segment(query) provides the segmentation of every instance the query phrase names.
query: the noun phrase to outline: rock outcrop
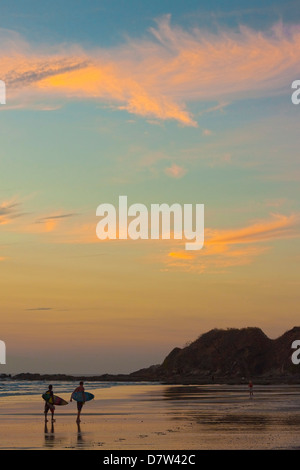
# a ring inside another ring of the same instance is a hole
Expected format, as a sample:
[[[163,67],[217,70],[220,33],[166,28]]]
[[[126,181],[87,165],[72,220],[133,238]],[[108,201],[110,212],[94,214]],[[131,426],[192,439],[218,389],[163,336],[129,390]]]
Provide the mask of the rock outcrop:
[[[219,378],[226,379],[261,377],[275,378],[300,375],[300,366],[294,365],[291,360],[292,351],[291,346],[294,340],[300,340],[300,327],[295,327],[274,340],[267,337],[260,328],[252,327],[239,329],[231,328],[226,330],[220,329],[214,329],[204,334],[185,348],[174,348],[160,366],[154,366],[134,372],[131,376],[141,379],[172,381],[178,382],[185,381],[212,381]]]

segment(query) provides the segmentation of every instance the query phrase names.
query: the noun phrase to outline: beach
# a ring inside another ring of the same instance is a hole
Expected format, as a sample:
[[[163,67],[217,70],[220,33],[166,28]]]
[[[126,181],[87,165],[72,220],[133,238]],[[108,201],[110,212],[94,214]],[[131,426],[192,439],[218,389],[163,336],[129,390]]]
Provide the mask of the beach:
[[[254,386],[254,397],[250,399],[247,385],[224,385],[191,386],[151,384],[134,384],[94,389],[95,399],[84,405],[80,424],[76,423],[76,403],[72,402],[66,406],[56,407],[55,422],[51,424],[51,416],[45,426],[43,411],[44,403],[40,395],[23,395],[0,397],[0,418],[1,422],[0,441],[0,449],[61,449],[150,450],[265,449],[300,449],[300,386]],[[61,394],[63,398],[69,399],[69,393]]]

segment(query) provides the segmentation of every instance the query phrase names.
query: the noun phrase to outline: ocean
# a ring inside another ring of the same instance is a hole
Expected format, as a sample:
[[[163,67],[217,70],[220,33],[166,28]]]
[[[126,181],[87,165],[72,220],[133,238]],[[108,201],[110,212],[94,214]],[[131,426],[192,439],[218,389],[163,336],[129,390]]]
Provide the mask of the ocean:
[[[34,395],[42,395],[47,390],[50,383],[53,385],[53,391],[55,395],[70,394],[79,385],[79,381],[55,381],[51,382],[47,381],[18,381],[8,379],[0,381],[0,397]],[[136,385],[139,383],[129,382],[109,382],[85,381],[84,386],[87,391],[91,391],[97,389],[106,389],[122,385]]]

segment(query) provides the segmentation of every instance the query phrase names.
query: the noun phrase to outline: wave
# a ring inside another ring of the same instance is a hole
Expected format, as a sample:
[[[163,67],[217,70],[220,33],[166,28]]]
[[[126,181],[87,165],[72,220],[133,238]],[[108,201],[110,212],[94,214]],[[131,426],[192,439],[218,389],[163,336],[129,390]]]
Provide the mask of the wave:
[[[27,395],[40,395],[44,393],[48,388],[50,382],[42,381],[18,381],[8,380],[2,382],[0,389],[0,397],[16,396]],[[84,384],[86,391],[91,390],[102,388],[109,388],[122,385],[137,385],[141,383],[129,382],[90,382],[86,381]],[[57,382],[53,381],[51,383],[53,387],[54,394],[71,393],[80,383],[72,381],[73,382],[61,381]]]

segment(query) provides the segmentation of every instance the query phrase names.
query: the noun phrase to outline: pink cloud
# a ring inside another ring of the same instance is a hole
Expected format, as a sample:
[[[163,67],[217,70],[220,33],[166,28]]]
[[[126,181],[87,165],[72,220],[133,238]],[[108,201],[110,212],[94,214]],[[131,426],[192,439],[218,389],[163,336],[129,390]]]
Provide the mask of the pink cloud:
[[[186,174],[186,170],[182,167],[174,163],[169,167],[165,169],[165,174],[173,178],[178,178],[178,179],[182,177]]]

